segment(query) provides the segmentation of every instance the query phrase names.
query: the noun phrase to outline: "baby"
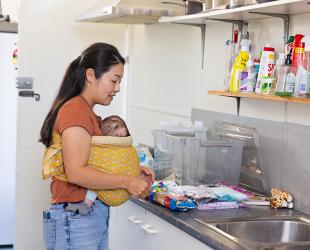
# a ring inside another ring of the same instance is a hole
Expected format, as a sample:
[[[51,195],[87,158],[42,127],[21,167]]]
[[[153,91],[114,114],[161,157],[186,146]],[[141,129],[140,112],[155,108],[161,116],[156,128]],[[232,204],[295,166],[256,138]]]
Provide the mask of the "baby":
[[[106,118],[102,120],[101,127],[101,131],[102,129],[103,136],[124,137],[130,136],[130,135],[129,131],[125,122],[121,117],[114,115],[112,116],[106,117]],[[88,206],[91,206],[94,201],[97,197],[97,195],[94,191],[88,190],[84,201]]]
[[[92,137],[90,154],[89,155],[88,164],[93,167],[108,174],[112,174],[128,176],[137,176],[141,174],[140,166],[138,156],[136,150],[132,145],[132,139],[125,123],[119,116],[111,116],[102,120],[101,128],[104,136],[94,136]],[[130,196],[126,189],[116,189],[114,190],[97,190],[94,192],[88,189],[86,196],[85,201],[73,203],[69,203],[65,209],[69,211],[77,212],[81,214],[87,214],[92,204],[97,197],[106,204],[110,206],[117,206],[127,201]],[[63,164],[62,151],[61,136],[53,132],[53,145],[46,149],[42,165],[42,174],[43,180],[54,176],[54,177],[64,181],[68,181]]]
[[[130,135],[129,131],[125,122],[121,117],[114,115],[112,116],[110,116],[102,120],[101,127],[102,131],[104,136],[110,136],[125,137],[130,136]]]

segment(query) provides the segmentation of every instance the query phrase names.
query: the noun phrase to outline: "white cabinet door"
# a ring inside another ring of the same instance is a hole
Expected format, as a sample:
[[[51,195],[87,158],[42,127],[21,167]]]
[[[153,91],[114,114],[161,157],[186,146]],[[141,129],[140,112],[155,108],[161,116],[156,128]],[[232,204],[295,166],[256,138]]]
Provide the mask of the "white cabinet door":
[[[118,212],[119,207],[110,207],[109,222],[109,238],[108,242],[109,244],[108,249],[111,250],[116,250],[117,248],[117,241],[118,237],[117,230]]]
[[[132,202],[128,201],[123,205],[119,207],[111,209],[109,236],[110,241],[109,244],[109,250],[153,250],[164,249],[175,250],[186,250],[190,249],[199,250],[213,250],[211,248],[194,238],[188,234],[148,211]]]
[[[122,205],[118,209],[117,228],[114,232],[114,236],[111,236],[110,240],[112,237],[114,242],[110,243],[111,247],[115,247],[115,249],[111,248],[111,250],[142,250],[142,246],[144,238],[145,233],[141,226],[145,221],[146,210],[137,205],[130,201],[129,201]]]
[[[209,250],[213,249],[209,247],[188,234],[167,222],[155,215],[147,211],[146,214],[146,223],[141,224],[145,232],[145,236],[143,244],[143,250],[156,250],[160,249],[179,250],[186,250],[190,249],[201,250]]]

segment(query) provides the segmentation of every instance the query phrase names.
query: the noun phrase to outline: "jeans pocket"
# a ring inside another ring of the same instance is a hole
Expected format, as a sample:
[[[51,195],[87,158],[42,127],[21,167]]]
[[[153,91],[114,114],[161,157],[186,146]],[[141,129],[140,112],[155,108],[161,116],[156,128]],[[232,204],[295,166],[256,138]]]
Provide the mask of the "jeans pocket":
[[[44,242],[47,250],[53,250],[55,249],[56,239],[56,219],[43,219],[43,232]]]
[[[88,211],[87,212],[87,213],[80,214],[82,213],[69,212],[69,218],[74,219],[81,219],[86,218],[91,216],[96,212],[96,208],[95,208],[94,204],[92,204]]]

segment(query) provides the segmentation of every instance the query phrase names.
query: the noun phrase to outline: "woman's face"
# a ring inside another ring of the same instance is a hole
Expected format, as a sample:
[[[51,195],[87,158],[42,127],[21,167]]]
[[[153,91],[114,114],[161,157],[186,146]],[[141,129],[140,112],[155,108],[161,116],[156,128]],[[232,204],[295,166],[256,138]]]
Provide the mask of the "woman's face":
[[[96,79],[96,84],[94,84],[93,95],[93,99],[96,104],[100,104],[106,106],[110,104],[113,99],[113,98],[120,90],[120,85],[123,75],[124,71],[124,67],[123,64],[119,63],[120,64],[113,65],[109,71],[103,74],[100,78]]]

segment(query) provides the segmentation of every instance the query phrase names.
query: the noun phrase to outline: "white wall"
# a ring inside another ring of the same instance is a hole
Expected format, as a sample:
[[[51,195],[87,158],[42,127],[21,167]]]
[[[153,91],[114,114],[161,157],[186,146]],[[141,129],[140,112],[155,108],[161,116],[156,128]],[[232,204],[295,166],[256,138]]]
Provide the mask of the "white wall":
[[[49,187],[49,181],[41,181],[41,162],[44,148],[38,141],[41,126],[57,90],[66,68],[71,61],[80,55],[81,51],[94,42],[106,42],[111,43],[118,47],[123,55],[125,51],[126,25],[111,25],[77,23],[73,21],[73,17],[91,6],[96,1],[70,0],[65,1],[61,0],[48,1],[32,0],[21,0],[19,22],[20,50],[19,58],[20,76],[28,76],[34,78],[34,91],[42,96],[39,103],[32,98],[18,98],[18,126],[17,159],[17,198],[15,250],[22,250],[28,249],[35,250],[44,250],[42,236],[42,210],[47,208],[50,196]],[[109,113],[125,113],[123,101],[126,93],[122,93],[107,110],[98,110],[102,116]]]
[[[201,70],[200,39],[200,32],[198,28],[173,24],[161,24],[145,26],[137,26],[133,28],[130,49],[131,58],[130,71],[130,81],[131,89],[129,103],[130,125],[136,141],[142,141],[149,144],[153,143],[150,131],[158,126],[160,120],[165,120],[171,115],[171,119],[190,117],[190,109],[194,108],[236,114],[236,100],[232,98],[208,95],[207,90],[218,90],[224,88],[223,82],[225,69],[225,41],[231,37],[231,25],[224,23],[213,23],[207,25],[205,60],[205,68]],[[301,104],[287,104],[276,102],[241,99],[240,115],[278,121],[287,121],[300,124],[310,125],[310,119],[309,115],[310,106]],[[279,50],[283,47],[283,23],[280,19],[272,18],[266,18],[255,21],[250,21],[249,26],[250,35],[254,42],[254,50],[257,54],[265,44],[269,43]],[[291,17],[291,34],[298,33],[310,34],[310,27],[305,20],[309,20],[310,14],[299,14]],[[145,122],[152,120],[157,123]]]
[[[234,105],[234,100],[227,98],[219,98],[210,96],[210,101],[206,102],[208,97],[207,93],[208,89],[216,89],[223,88],[223,75],[226,63],[222,60],[227,52],[223,50],[225,42],[229,37],[231,26],[221,23],[207,27],[207,33],[204,70],[202,69],[201,60],[201,45],[200,28],[173,24],[160,24],[145,26],[136,26],[132,28],[132,38],[130,46],[130,74],[129,78],[130,86],[129,105],[130,127],[136,141],[153,145],[153,140],[150,130],[157,128],[161,120],[170,119],[190,119],[191,107],[201,107],[211,109],[217,109],[222,108],[222,112],[233,113],[235,110]]]

